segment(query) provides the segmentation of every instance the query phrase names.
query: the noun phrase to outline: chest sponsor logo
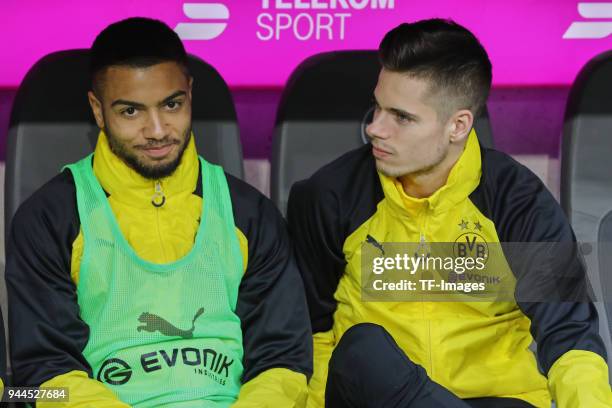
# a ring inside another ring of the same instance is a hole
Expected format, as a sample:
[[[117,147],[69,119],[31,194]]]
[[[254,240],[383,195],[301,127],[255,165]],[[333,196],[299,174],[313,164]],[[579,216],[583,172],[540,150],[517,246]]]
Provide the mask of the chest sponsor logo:
[[[97,379],[98,381],[114,385],[122,385],[128,382],[132,375],[132,368],[123,360],[116,358],[112,358],[105,361],[98,372]]]
[[[147,351],[137,356],[139,363],[134,369],[124,360],[114,357],[104,361],[97,374],[97,380],[112,385],[125,385],[135,374],[146,375],[161,370],[167,370],[179,367],[187,367],[193,370],[193,375],[203,375],[222,385],[226,385],[229,377],[231,368],[234,363],[234,359],[217,350],[210,348],[182,347],[163,348],[160,347]],[[177,327],[158,315],[146,312],[142,313],[137,320],[143,324],[136,327],[138,332],[146,331],[152,333],[158,331],[165,336],[172,337],[180,337],[184,339],[192,339],[197,319],[204,313],[204,308],[200,308],[194,315],[191,328],[186,330]]]

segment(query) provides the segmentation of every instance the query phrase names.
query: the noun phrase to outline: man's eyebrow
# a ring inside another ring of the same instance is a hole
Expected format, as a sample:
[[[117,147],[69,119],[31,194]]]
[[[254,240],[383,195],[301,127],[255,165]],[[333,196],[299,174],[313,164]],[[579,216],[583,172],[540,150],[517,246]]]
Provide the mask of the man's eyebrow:
[[[118,105],[124,105],[129,106],[140,109],[145,109],[147,106],[141,103],[122,99],[119,99],[112,102],[111,107]],[[175,92],[162,100],[158,105],[163,105],[176,98],[180,96],[186,95],[185,91],[180,90]]]
[[[397,116],[403,116],[409,119],[409,120],[416,121],[420,119],[417,115],[413,114],[401,109],[397,108],[382,108],[392,113]],[[373,103],[378,106],[381,107],[377,100],[375,96],[373,94],[372,99],[372,103]]]
[[[186,92],[181,90],[175,92],[169,96],[163,99],[159,105],[163,105],[180,96],[182,96],[186,95]]]
[[[129,106],[140,109],[144,109],[145,105],[141,103],[137,102],[120,99],[119,99],[112,102],[111,107],[113,107],[117,105],[124,105]]]
[[[401,109],[395,108],[388,108],[388,110],[392,113],[397,116],[402,116],[414,121],[418,120],[419,118],[418,116]]]

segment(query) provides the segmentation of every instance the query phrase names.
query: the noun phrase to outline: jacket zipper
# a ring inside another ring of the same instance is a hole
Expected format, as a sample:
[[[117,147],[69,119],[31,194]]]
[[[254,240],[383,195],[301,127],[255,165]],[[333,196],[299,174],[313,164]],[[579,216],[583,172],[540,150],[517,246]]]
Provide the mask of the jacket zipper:
[[[165,194],[160,180],[156,180],[154,187],[154,193],[151,200],[152,204],[155,208],[156,220],[157,227],[158,239],[160,243],[160,247],[162,250],[164,261],[166,258],[162,237],[160,225],[160,209],[164,204],[166,200]]]
[[[423,313],[423,317],[425,318],[427,333],[427,349],[429,357],[429,368],[428,373],[431,378],[434,375],[432,350],[431,321],[428,315],[427,311],[428,307],[428,303],[424,302],[422,303]],[[430,215],[430,205],[427,201],[423,210],[422,219],[420,231],[420,241],[419,248],[424,252],[427,248],[427,242],[425,234],[427,227],[427,222]]]
[[[155,182],[154,189],[154,193],[151,201],[153,206],[157,208],[158,208],[164,205],[166,198],[162,188],[161,181],[157,180]]]

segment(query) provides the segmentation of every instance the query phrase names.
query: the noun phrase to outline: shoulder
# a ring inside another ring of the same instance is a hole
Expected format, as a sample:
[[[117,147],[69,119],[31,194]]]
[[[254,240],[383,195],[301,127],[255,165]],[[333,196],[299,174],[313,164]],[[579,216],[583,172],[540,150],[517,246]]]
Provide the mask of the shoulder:
[[[520,189],[538,190],[545,187],[543,182],[528,168],[517,161],[507,154],[493,149],[483,148],[481,156],[482,158],[482,169],[483,181],[487,188],[491,189],[515,191]]]
[[[344,237],[348,236],[362,224],[376,213],[378,203],[384,198],[370,144],[368,144],[346,153],[317,171],[308,179],[295,183],[291,189],[287,211],[289,222],[292,228],[304,228],[307,224],[315,223],[323,228],[335,228],[340,230],[334,232]]]
[[[482,149],[482,174],[480,184],[470,197],[484,215],[491,219],[495,224],[502,241],[551,241],[571,239],[572,233],[568,222],[559,204],[537,175],[508,155],[492,149]]]
[[[28,259],[28,264],[37,265],[35,259],[43,260],[40,270],[50,274],[53,269],[50,265],[63,265],[61,271],[69,271],[72,246],[80,231],[80,224],[76,200],[76,191],[70,170],[65,170],[45,184],[31,196],[22,203],[11,222],[7,244],[7,264],[14,265],[12,261],[17,258],[23,260]],[[16,272],[12,266],[7,268],[7,276]]]
[[[60,231],[60,230],[67,231],[74,228],[76,222],[77,234],[78,232],[78,213],[76,199],[76,189],[72,175],[69,170],[64,170],[42,186],[21,204],[11,222],[11,230],[17,233],[22,232],[32,232],[27,230],[35,226],[39,228],[44,226],[50,229]]]
[[[282,225],[284,228],[284,221],[280,213],[272,201],[255,188],[246,182],[230,174],[226,173],[226,177],[233,209],[234,220],[236,227],[240,229],[247,238],[257,232],[259,225],[263,225],[273,230],[273,225]]]
[[[309,178],[295,183],[292,190],[305,192],[309,194],[332,194],[345,197],[351,195],[355,190],[356,184],[366,184],[359,187],[371,188],[379,184],[374,160],[371,151],[371,146],[368,144],[348,152],[319,169]]]

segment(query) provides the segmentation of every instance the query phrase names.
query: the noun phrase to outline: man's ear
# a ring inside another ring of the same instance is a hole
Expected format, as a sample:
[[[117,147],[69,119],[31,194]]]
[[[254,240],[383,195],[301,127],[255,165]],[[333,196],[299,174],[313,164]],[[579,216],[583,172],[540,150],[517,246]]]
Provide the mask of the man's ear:
[[[88,98],[91,109],[98,127],[101,129],[104,129],[104,120],[102,107],[102,103],[96,96],[93,91],[88,91]]]
[[[474,117],[471,111],[466,109],[462,109],[454,113],[450,119],[450,143],[463,143],[464,140],[466,140],[472,128],[474,120]]]
[[[194,80],[193,76],[190,76],[189,79],[189,99],[192,100],[192,89]]]

